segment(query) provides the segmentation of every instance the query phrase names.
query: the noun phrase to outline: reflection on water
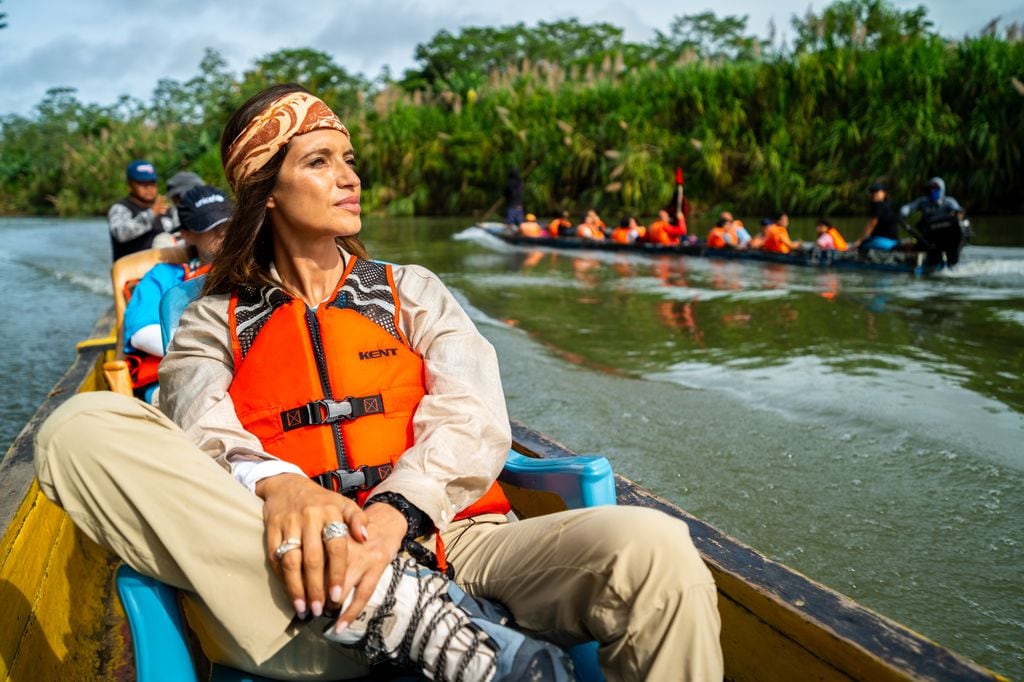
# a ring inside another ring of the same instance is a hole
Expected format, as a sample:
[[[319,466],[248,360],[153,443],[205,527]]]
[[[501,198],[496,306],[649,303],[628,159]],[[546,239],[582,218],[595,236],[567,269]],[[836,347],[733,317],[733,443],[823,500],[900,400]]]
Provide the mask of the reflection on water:
[[[513,248],[471,229],[458,233],[462,241],[497,256],[478,268],[449,263],[445,276],[483,316],[516,320],[516,332],[488,330],[500,353],[511,412],[583,450],[608,454],[620,471],[765,552],[1011,677],[1024,674],[1024,587],[1018,577],[1024,561],[1024,401],[1024,248],[970,247],[957,271],[922,279],[890,273],[831,271],[762,263]]]

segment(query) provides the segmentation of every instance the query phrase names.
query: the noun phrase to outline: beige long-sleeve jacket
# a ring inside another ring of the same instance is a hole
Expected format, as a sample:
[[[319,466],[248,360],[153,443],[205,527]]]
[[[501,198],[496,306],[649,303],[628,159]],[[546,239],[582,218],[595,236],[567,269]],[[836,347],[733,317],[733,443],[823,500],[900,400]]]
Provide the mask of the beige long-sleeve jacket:
[[[401,305],[399,323],[414,350],[425,359],[426,393],[413,419],[414,445],[401,456],[392,474],[376,490],[399,492],[425,513],[443,531],[456,514],[482,495],[498,475],[510,446],[511,436],[495,351],[480,334],[458,302],[434,274],[420,266],[394,266],[394,277]],[[182,315],[181,323],[159,369],[162,410],[206,452],[230,471],[232,461],[277,459],[263,450],[260,441],[240,425],[228,390],[233,377],[233,359],[228,321],[228,295],[206,296],[190,305]]]

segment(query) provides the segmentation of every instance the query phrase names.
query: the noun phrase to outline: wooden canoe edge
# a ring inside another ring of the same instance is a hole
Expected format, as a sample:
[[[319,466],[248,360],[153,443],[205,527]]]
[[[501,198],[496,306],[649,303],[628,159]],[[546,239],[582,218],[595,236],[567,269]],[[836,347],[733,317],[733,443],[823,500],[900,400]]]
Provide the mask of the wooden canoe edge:
[[[695,545],[714,575],[720,594],[816,657],[824,660],[840,674],[854,679],[983,680],[1004,680],[1000,676],[831,589],[777,562],[773,561],[671,503],[616,474],[616,493],[619,504],[634,505],[657,509],[686,522]],[[523,454],[539,457],[576,456],[576,452],[512,419],[513,449]]]
[[[94,345],[84,345],[67,371],[57,382],[15,439],[0,463],[0,479],[3,483],[3,488],[0,492],[0,539],[7,534],[21,504],[31,486],[35,476],[33,460],[33,452],[35,435],[43,421],[72,395],[79,391],[83,383],[94,369],[106,351],[112,349],[112,343]],[[99,319],[93,330],[93,336],[104,337],[109,335],[113,319],[112,309]]]

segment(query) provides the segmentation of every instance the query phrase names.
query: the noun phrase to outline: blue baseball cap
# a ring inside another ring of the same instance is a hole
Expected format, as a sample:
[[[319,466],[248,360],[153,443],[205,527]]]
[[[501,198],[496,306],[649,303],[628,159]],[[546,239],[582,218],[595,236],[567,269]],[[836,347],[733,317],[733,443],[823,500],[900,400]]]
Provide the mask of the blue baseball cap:
[[[156,182],[158,178],[153,164],[147,161],[141,160],[134,160],[126,167],[126,177],[128,181],[141,182]]]

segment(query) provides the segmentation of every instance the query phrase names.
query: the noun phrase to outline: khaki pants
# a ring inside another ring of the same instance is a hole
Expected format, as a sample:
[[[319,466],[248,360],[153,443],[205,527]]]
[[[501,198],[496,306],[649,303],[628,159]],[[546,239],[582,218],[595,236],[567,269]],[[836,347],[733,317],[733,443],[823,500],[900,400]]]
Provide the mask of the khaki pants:
[[[328,621],[294,622],[291,604],[264,554],[262,502],[234,480],[160,411],[133,399],[107,392],[75,395],[43,424],[36,440],[36,468],[41,487],[90,538],[113,551],[134,568],[185,592],[186,614],[211,660],[271,677],[294,679],[346,679],[367,673],[358,657],[327,642],[318,634]],[[497,599],[510,608],[519,625],[562,645],[597,639],[602,668],[609,680],[720,680],[723,675],[715,585],[690,541],[686,525],[659,512],[639,508],[600,507],[510,523],[498,515],[455,523],[443,536],[459,582],[470,594]]]

